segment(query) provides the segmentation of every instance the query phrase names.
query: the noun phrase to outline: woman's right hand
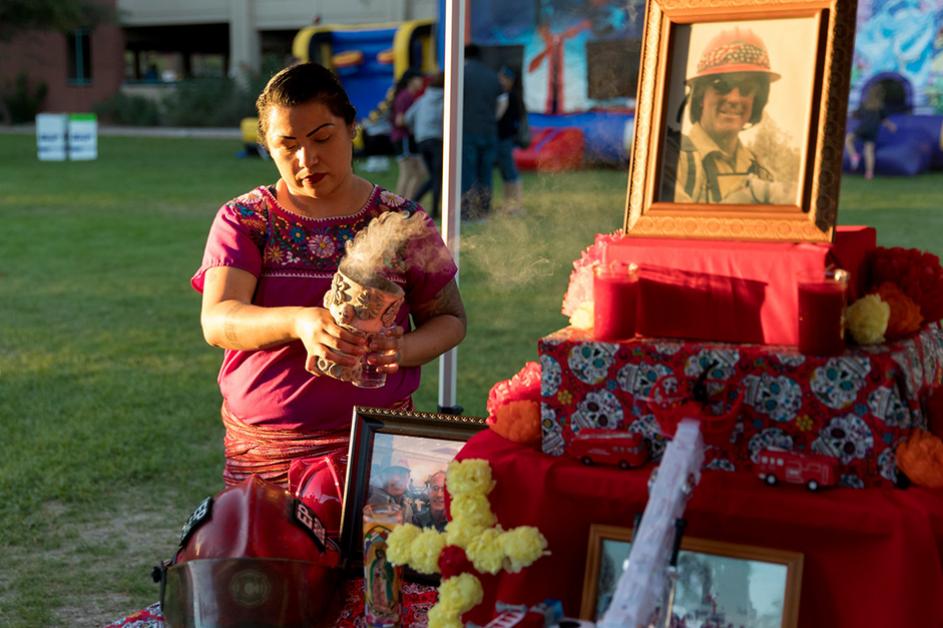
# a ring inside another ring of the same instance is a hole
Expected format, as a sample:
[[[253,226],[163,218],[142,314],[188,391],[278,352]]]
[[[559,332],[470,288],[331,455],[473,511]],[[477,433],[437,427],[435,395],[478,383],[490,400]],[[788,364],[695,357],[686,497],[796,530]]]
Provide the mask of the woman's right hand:
[[[337,324],[328,310],[319,307],[301,308],[296,317],[294,325],[295,336],[302,341],[307,351],[306,370],[315,375],[323,374],[317,366],[318,358],[323,357],[328,360],[344,366],[354,366],[367,351],[367,334],[350,331]],[[347,320],[353,317],[353,309],[346,305],[350,315],[343,318]],[[345,315],[349,313],[345,309]]]

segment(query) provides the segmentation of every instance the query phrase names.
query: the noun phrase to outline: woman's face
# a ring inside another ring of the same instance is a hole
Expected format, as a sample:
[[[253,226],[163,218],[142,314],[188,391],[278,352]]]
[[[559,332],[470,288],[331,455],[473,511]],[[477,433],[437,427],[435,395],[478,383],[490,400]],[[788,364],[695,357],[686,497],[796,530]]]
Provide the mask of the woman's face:
[[[266,144],[281,177],[293,195],[315,198],[325,198],[342,189],[352,178],[353,125],[347,125],[343,119],[335,115],[321,102],[314,100],[306,103],[290,107],[274,106],[268,111],[268,127]]]

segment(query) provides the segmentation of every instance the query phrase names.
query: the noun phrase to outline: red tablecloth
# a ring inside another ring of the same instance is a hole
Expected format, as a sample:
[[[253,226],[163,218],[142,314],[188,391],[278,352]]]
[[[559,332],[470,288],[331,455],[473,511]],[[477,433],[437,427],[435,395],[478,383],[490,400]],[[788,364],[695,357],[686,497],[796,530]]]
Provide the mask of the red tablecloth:
[[[576,430],[599,427],[639,432],[648,440],[656,456],[664,448],[649,402],[652,387],[660,377],[672,375],[681,383],[691,384],[713,363],[710,375],[719,385],[742,388],[745,400],[730,442],[707,448],[707,467],[730,471],[749,471],[761,448],[772,446],[788,450],[829,455],[838,459],[842,484],[854,487],[891,484],[896,480],[894,447],[916,427],[927,428],[929,394],[940,386],[943,375],[943,326],[933,322],[911,338],[888,344],[850,350],[835,357],[801,355],[792,347],[649,339],[612,343],[594,342],[589,333],[569,327],[539,340],[543,451],[560,456]]]
[[[768,487],[750,476],[707,470],[686,509],[687,536],[801,552],[804,556],[799,626],[943,626],[943,491],[909,488],[835,489],[815,494],[790,486]],[[553,457],[503,439],[488,429],[472,438],[456,458],[482,458],[490,461],[497,483],[489,499],[501,526],[537,525],[548,540],[551,553],[520,573],[485,577],[486,600],[466,618],[484,624],[492,615],[495,601],[533,604],[548,598],[562,599],[567,615],[579,614],[590,523],[630,527],[634,518],[645,506],[650,468],[632,471],[583,466],[567,457]]]

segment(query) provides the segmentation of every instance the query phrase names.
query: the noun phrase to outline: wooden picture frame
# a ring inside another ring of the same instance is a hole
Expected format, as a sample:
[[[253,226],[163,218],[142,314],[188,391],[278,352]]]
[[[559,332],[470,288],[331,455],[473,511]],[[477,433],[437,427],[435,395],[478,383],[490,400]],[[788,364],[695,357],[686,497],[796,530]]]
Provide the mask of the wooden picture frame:
[[[648,0],[646,12],[623,232],[632,236],[822,242],[831,242],[836,222],[856,12],[856,0]],[[717,147],[734,148],[726,153]]]
[[[354,406],[341,523],[341,551],[348,569],[357,569],[362,565],[363,545],[362,519],[364,506],[371,500],[371,489],[379,493],[377,481],[384,470],[406,467],[409,477],[406,489],[409,502],[409,522],[419,524],[421,510],[412,508],[412,501],[422,501],[422,489],[427,479],[443,471],[468,439],[487,426],[483,417],[402,411]],[[402,478],[388,478],[394,482],[402,482]]]
[[[793,628],[797,626],[803,562],[803,554],[794,552],[694,538],[683,537],[679,557],[679,577],[673,606],[695,617],[713,613],[715,619],[729,611],[725,603],[737,598],[733,612],[745,613],[744,600],[758,615],[751,621],[743,621],[742,617],[728,615],[722,625],[730,621],[735,625],[756,625],[761,618],[768,625],[778,617],[783,628]],[[631,528],[592,524],[590,530],[580,618],[594,622],[601,611],[599,607],[621,573],[621,561],[628,557],[632,536]],[[615,574],[603,571],[607,562],[615,568]],[[762,604],[760,611],[770,611],[761,617],[754,604]],[[599,583],[613,575],[616,580]],[[710,593],[710,602],[703,601]],[[724,578],[716,577],[721,572]],[[724,581],[728,586],[722,589]]]

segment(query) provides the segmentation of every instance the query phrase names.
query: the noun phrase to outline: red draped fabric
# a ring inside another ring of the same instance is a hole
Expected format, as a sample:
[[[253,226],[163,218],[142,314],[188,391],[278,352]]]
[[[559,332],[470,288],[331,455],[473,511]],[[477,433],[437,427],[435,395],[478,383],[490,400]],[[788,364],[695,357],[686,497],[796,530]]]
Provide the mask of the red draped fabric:
[[[943,491],[913,487],[903,490],[894,488],[836,489],[815,493],[791,486],[768,487],[749,475],[706,470],[686,509],[687,536],[799,552],[804,555],[799,616],[799,626],[859,627],[864,626],[943,626]],[[552,457],[504,439],[487,429],[472,438],[456,458],[481,458],[490,461],[497,484],[490,497],[493,510],[504,529],[520,525],[536,525],[548,540],[550,553],[520,573],[485,577],[486,600],[464,619],[483,624],[492,616],[495,601],[533,604],[548,598],[562,599],[567,616],[579,614],[590,524],[603,524],[630,527],[634,518],[645,506],[650,468],[626,471],[584,466],[564,456]]]

